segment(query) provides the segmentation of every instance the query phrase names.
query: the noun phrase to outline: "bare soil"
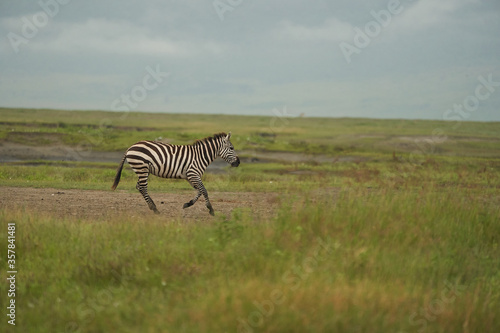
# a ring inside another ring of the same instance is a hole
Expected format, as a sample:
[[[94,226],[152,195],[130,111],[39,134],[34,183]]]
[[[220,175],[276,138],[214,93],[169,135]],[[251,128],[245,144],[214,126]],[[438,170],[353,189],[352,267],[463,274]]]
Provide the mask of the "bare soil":
[[[210,216],[202,197],[195,205],[186,209],[182,208],[183,204],[194,198],[194,191],[180,194],[166,193],[150,193],[161,214],[155,214],[150,210],[139,192],[132,193],[124,190],[108,191],[82,190],[73,190],[46,188],[0,187],[0,207],[10,209],[19,209],[43,215],[47,215],[65,218],[103,221],[118,216],[126,216],[130,217],[143,216],[166,221],[177,220],[189,222],[215,221],[219,216],[231,217],[231,212],[236,208],[248,209],[256,220],[274,214],[279,203],[279,198],[277,193],[227,192],[210,192],[210,199],[215,211],[215,217]]]

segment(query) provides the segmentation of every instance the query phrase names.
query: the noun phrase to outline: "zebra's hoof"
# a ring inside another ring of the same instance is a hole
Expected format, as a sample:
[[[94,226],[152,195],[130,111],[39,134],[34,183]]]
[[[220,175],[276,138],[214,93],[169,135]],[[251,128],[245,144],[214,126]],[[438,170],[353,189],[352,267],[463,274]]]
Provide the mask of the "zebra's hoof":
[[[160,214],[160,213],[156,208],[154,211],[155,214]]]
[[[183,205],[183,209],[187,208],[193,205],[192,204],[191,202],[187,202],[189,203],[186,203]]]
[[[214,216],[214,210],[212,209],[209,211],[210,215]]]

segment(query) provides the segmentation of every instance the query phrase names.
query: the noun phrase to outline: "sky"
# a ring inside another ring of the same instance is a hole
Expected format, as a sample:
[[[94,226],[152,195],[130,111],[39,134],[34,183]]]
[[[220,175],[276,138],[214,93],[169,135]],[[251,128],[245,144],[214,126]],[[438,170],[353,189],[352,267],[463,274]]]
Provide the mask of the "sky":
[[[483,121],[500,121],[500,0],[372,0],[352,1],[246,0],[118,1],[46,0],[34,1],[0,0],[0,107],[7,107],[221,114],[283,116],[389,118]]]

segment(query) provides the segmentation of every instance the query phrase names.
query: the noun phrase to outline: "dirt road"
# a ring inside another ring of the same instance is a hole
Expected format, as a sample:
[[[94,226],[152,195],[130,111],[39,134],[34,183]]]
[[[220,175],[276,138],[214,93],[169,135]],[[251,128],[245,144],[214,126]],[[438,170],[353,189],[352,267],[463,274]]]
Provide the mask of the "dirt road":
[[[180,194],[164,193],[150,193],[161,214],[156,215],[148,209],[147,205],[139,192],[132,193],[125,191],[66,190],[50,188],[40,188],[0,187],[0,207],[10,209],[22,209],[40,214],[68,218],[99,220],[103,221],[114,216],[150,216],[155,219],[176,220],[200,222],[207,221],[213,221],[214,217],[210,216],[202,198],[193,207],[182,209],[183,203],[190,201],[196,192],[188,192]],[[274,193],[230,192],[210,192],[210,198],[216,214],[215,219],[219,216],[231,216],[232,209],[239,208],[249,208],[255,219],[273,214],[278,206],[278,194]]]

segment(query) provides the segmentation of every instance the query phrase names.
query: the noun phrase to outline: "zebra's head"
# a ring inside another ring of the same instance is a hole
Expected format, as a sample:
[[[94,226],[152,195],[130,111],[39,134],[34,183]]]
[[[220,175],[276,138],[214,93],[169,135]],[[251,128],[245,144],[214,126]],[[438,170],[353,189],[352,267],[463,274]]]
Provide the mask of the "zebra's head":
[[[223,159],[233,167],[238,167],[240,163],[240,159],[239,158],[236,154],[234,147],[230,141],[231,133],[230,131],[223,139],[222,146],[220,150],[219,151],[219,156]]]

